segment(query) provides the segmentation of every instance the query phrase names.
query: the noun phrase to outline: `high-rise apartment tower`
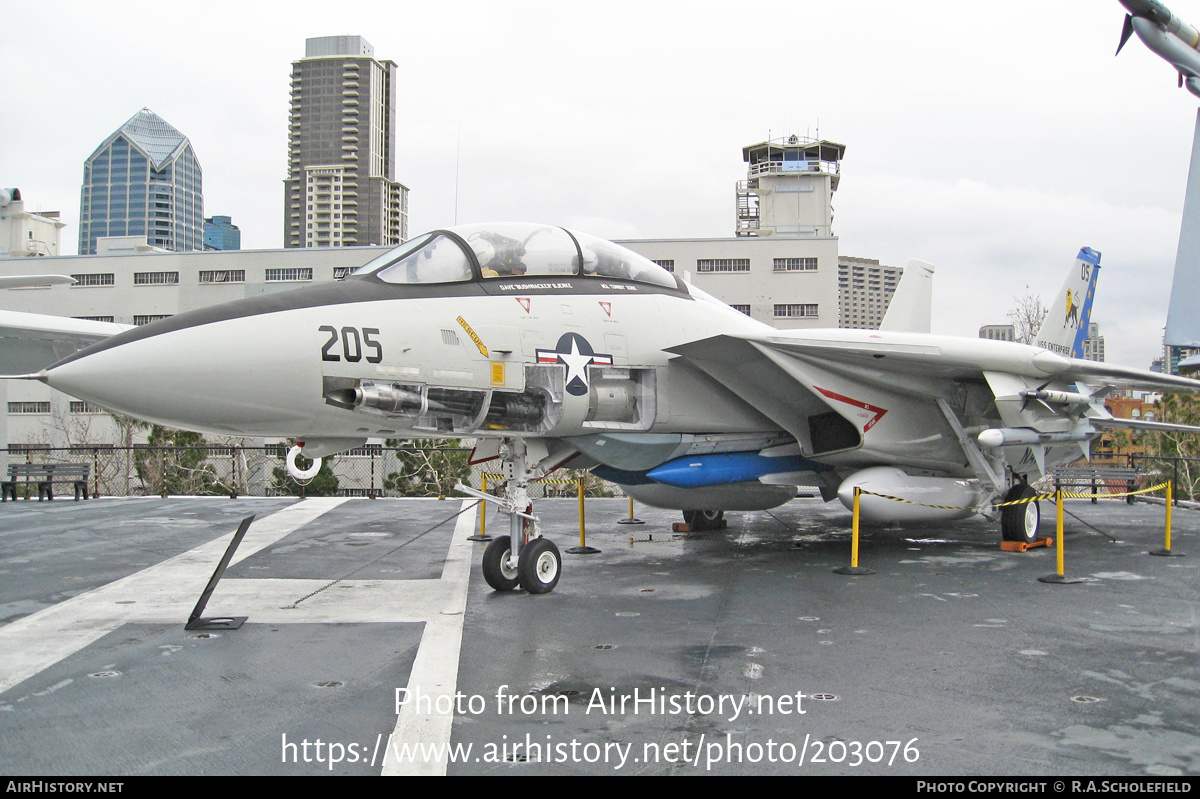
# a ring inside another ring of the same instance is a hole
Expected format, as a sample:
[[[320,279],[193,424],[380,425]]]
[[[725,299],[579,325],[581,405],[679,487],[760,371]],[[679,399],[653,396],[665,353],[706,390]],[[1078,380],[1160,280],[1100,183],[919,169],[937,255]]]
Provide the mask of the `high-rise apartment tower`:
[[[289,164],[285,187],[284,247],[308,247],[400,244],[407,236],[407,188],[395,180],[395,104],[397,64],[375,59],[372,46],[360,36],[332,36],[306,39],[306,58],[293,62],[289,138]]]
[[[98,237],[145,236],[150,246],[173,251],[202,250],[204,246],[202,171],[189,139],[147,108],[143,108],[103,142],[85,162],[80,208],[79,254],[96,254],[96,241]]]

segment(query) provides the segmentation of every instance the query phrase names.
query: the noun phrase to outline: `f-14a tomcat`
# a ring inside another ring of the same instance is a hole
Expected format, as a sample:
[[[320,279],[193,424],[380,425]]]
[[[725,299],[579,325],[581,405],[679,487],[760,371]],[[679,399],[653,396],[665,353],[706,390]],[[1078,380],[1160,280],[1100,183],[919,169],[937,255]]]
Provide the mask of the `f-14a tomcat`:
[[[86,401],[151,422],[208,433],[289,438],[311,459],[349,449],[372,437],[475,438],[477,460],[496,459],[506,482],[499,502],[511,518],[510,535],[495,539],[483,557],[484,575],[496,590],[552,591],[562,566],[556,546],[541,535],[526,492],[530,482],[563,465],[592,469],[646,504],[681,509],[695,528],[711,525],[723,511],[765,509],[787,502],[805,485],[848,503],[856,486],[925,504],[900,504],[868,495],[861,507],[867,519],[934,520],[989,513],[992,502],[1031,497],[1030,483],[1050,465],[1078,457],[1104,426],[1129,426],[1103,409],[1102,398],[1116,386],[1196,392],[1196,381],[1079,359],[1100,256],[1083,248],[1035,346],[889,330],[776,330],[733,309],[641,256],[610,242],[559,227],[505,223],[456,227],[421,235],[373,260],[344,281],[194,310],[106,338],[27,376]],[[929,270],[913,267],[902,281],[888,318],[928,302]],[[1001,521],[1005,538],[1033,539],[1040,515],[1035,502],[1004,510]]]

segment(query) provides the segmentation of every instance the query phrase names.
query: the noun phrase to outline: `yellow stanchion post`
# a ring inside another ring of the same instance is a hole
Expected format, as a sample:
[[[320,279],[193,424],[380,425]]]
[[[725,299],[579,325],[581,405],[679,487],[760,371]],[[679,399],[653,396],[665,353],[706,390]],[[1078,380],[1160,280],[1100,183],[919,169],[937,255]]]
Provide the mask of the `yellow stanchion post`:
[[[486,526],[487,504],[485,501],[479,501],[478,505],[479,519],[479,533],[475,535],[469,536],[467,540],[473,541],[484,542],[490,541],[493,539],[486,534]],[[481,490],[487,494],[487,473],[483,473],[481,479]]]
[[[852,576],[858,576],[874,574],[874,570],[864,567],[859,567],[858,562],[859,544],[861,487],[854,487],[853,504],[851,560],[851,565],[847,567],[840,567],[833,569],[833,573]]]
[[[1060,488],[1055,493],[1056,509],[1056,542],[1057,551],[1056,556],[1057,570],[1056,574],[1037,578],[1041,582],[1055,584],[1070,584],[1082,582],[1079,578],[1065,578],[1065,549],[1063,493]]]
[[[646,523],[635,517],[634,512],[633,499],[630,495],[628,499],[629,503],[629,514],[628,518],[620,520],[616,523],[626,525],[638,525]]]
[[[579,546],[567,549],[566,552],[572,554],[599,554],[600,550],[586,545],[585,522],[585,509],[584,486],[583,477],[576,480],[577,488],[580,543]]]
[[[1182,557],[1183,553],[1173,552],[1171,548],[1173,497],[1173,482],[1169,480],[1166,484],[1165,495],[1166,506],[1165,521],[1165,541],[1163,549],[1149,552],[1150,555],[1173,557]]]

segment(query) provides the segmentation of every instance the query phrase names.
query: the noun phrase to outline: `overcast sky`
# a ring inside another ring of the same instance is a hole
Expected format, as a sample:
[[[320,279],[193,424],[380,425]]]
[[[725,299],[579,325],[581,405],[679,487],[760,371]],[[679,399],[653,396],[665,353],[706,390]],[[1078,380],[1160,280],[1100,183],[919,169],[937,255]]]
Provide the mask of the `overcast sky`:
[[[286,166],[290,63],[304,56],[305,37],[359,34],[399,67],[397,179],[410,188],[410,234],[463,221],[522,220],[557,223],[611,238],[732,236],[735,182],[745,177],[741,146],[785,134],[818,135],[847,145],[834,223],[841,253],[902,265],[913,256],[936,264],[934,332],[974,336],[983,323],[1004,323],[1015,295],[1030,290],[1052,300],[1078,247],[1088,244],[1104,254],[1094,316],[1107,340],[1108,361],[1145,368],[1160,351],[1197,101],[1175,85],[1173,70],[1135,39],[1114,59],[1124,12],[1117,0],[1012,0],[996,3],[791,0],[787,3],[631,2],[376,2],[34,3],[1,0],[0,185],[21,188],[28,209],[63,211],[63,252],[75,253],[82,163],[105,138],[144,106],[189,136],[204,171],[205,214],[232,215],[246,248],[282,247],[282,189]],[[1179,17],[1200,25],[1200,0],[1172,0]]]

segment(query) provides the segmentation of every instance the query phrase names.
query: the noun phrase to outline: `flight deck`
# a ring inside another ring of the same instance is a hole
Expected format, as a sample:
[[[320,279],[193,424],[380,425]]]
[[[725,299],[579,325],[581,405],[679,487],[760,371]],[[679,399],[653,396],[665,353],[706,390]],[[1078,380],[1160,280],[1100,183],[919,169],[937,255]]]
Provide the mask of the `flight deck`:
[[[576,500],[539,500],[534,508],[563,553],[562,579],[551,594],[494,593],[482,579],[473,499],[149,498],[5,503],[0,511],[0,769],[5,775],[278,774],[657,774],[1180,775],[1200,773],[1200,510],[1175,509],[1172,558],[1147,555],[1164,544],[1162,505],[1067,501],[1065,572],[1080,583],[1050,586],[1036,579],[1055,572],[1055,549],[1000,552],[993,524],[979,518],[945,525],[864,527],[860,560],[874,575],[837,575],[850,558],[850,514],[837,504],[802,498],[770,511],[727,513],[728,528],[700,533],[673,533],[679,513],[636,506],[641,525],[618,524],[630,507],[620,498],[586,501],[587,542],[598,554],[568,554],[579,538]],[[186,630],[183,626],[241,519],[256,515],[204,616],[247,616],[239,630]],[[1042,535],[1053,535],[1053,506],[1044,502]],[[502,517],[488,517],[488,532],[503,533]]]

